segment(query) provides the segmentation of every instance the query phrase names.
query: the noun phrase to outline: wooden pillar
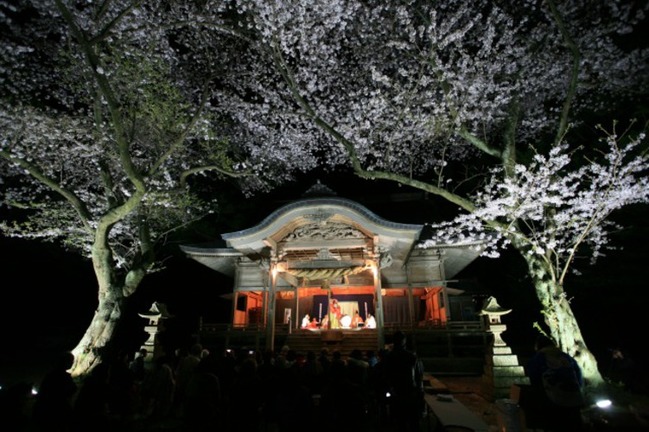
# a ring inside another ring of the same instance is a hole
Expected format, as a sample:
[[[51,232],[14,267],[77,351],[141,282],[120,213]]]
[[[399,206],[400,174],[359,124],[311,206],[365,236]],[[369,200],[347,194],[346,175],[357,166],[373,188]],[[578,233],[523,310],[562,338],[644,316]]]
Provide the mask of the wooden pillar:
[[[270,296],[269,293],[269,287],[264,287],[264,291],[263,289],[261,296],[262,306],[262,314],[260,322],[258,322],[258,326],[260,325],[265,326],[269,319],[268,317],[269,309],[268,304]]]
[[[415,316],[414,301],[412,290],[412,286],[408,283],[407,292],[408,299],[409,315],[409,325],[412,329],[412,327],[414,323]]]
[[[295,285],[295,316],[292,320],[291,324],[294,324],[296,330],[301,328],[301,319],[300,317],[301,315],[299,307],[299,286]]]
[[[441,293],[442,295],[444,306],[445,315],[445,319],[444,323],[446,323],[451,320],[451,315],[450,317],[451,311],[450,305],[449,303],[448,292],[446,289],[446,283],[444,283]]]
[[[450,306],[449,302],[448,295],[446,280],[445,267],[444,262],[445,264],[444,252],[438,251],[439,262],[439,266],[440,280],[445,282],[442,282],[442,296],[444,304],[444,310],[445,314],[444,319],[441,323],[445,324],[449,321],[451,317]]]
[[[237,286],[236,288],[235,286],[232,305],[231,320],[231,325],[234,326],[236,318],[237,305],[239,296],[240,294]],[[248,322],[244,322],[245,325]]]
[[[374,261],[372,269],[374,286],[377,300],[376,306],[375,317],[377,324],[377,333],[378,349],[382,349],[385,345],[384,324],[384,315],[382,295],[382,288],[380,276],[380,269],[378,260]]]
[[[327,314],[326,312],[327,318],[327,324],[328,328],[325,330],[329,330],[332,328],[331,303],[331,287],[329,286],[326,288],[327,292]]]
[[[242,273],[241,259],[237,259],[235,263],[235,272],[232,307],[230,325],[232,329],[234,326],[236,314],[236,308],[241,282],[241,271]]]
[[[269,270],[269,282],[267,301],[266,309],[268,310],[266,324],[266,350],[274,351],[275,328],[276,302],[276,263],[271,263]]]

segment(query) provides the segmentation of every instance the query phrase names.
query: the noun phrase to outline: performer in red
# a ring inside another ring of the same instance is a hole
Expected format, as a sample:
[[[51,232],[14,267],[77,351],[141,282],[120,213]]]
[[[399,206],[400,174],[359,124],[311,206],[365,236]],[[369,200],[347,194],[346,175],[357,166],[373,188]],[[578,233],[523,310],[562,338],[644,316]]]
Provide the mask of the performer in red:
[[[341,307],[337,300],[332,298],[330,308],[330,328],[335,329],[340,328],[340,320],[342,313]]]
[[[358,328],[364,322],[358,311],[355,311],[355,313],[353,317],[352,318],[351,324],[351,328]]]
[[[308,324],[306,328],[311,329],[317,329],[318,327],[318,323],[317,318],[313,317],[311,321]]]

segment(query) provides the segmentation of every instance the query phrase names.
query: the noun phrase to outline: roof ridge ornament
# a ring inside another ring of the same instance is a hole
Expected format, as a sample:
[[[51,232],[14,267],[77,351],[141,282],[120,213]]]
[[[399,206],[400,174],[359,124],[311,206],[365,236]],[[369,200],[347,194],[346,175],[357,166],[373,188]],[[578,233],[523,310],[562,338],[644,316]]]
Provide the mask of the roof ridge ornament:
[[[327,186],[321,183],[320,179],[317,179],[316,183],[304,192],[302,196],[306,198],[311,197],[320,197],[337,196],[337,193]]]
[[[505,309],[498,304],[498,302],[494,296],[489,296],[485,301],[483,305],[481,310],[480,315],[487,315],[500,316],[508,314],[513,310],[511,309]]]

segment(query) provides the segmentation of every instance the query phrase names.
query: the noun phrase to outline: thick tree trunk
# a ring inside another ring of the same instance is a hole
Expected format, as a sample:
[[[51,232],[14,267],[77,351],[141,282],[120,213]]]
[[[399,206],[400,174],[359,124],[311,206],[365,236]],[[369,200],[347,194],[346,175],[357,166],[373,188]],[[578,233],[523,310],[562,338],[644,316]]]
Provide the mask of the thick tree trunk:
[[[541,304],[541,311],[552,337],[558,344],[560,348],[574,357],[582,369],[588,387],[597,387],[603,384],[603,379],[598,369],[597,361],[587,346],[566,294],[561,285],[554,280],[551,269],[547,268],[548,263],[534,255],[522,254],[528,265],[529,273],[532,277],[536,294]]]
[[[111,347],[116,329],[122,317],[122,311],[126,299],[136,291],[141,282],[155,258],[145,217],[138,231],[141,254],[136,254],[133,262],[129,263],[129,269],[125,274],[118,269],[109,242],[110,230],[115,222],[136,210],[143,193],[134,196],[117,211],[108,212],[98,225],[92,249],[92,262],[98,285],[98,305],[90,324],[81,340],[73,350],[75,361],[70,373],[75,377],[87,374],[97,365],[102,362]]]
[[[110,342],[121,317],[121,312],[124,299],[121,293],[121,290],[113,289],[100,296],[98,305],[94,315],[84,335],[78,344],[73,350],[75,361],[71,371],[72,376],[75,377],[86,374],[102,361],[102,353]]]

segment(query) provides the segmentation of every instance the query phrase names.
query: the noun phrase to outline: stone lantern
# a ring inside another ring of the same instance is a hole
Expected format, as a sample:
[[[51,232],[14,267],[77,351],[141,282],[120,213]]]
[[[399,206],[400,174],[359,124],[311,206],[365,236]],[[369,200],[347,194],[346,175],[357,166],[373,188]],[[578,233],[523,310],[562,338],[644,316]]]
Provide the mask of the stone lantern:
[[[147,312],[137,314],[141,317],[148,320],[147,324],[145,325],[144,329],[149,335],[148,339],[146,340],[141,348],[147,350],[147,354],[145,361],[147,362],[159,356],[161,348],[158,343],[157,334],[164,330],[161,320],[162,320],[174,317],[167,312],[166,305],[156,302],[155,301]]]
[[[513,310],[509,309],[505,309],[500,306],[495,298],[492,296],[487,299],[480,313],[480,315],[485,317],[487,331],[493,334],[493,346],[496,347],[506,346],[506,344],[500,335],[506,330],[506,325],[501,322],[501,316],[508,314]]]
[[[485,302],[480,313],[484,317],[486,330],[493,334],[493,341],[486,354],[485,368],[483,378],[483,389],[485,396],[493,401],[498,398],[509,398],[512,386],[516,384],[529,384],[529,380],[525,375],[524,367],[520,366],[516,354],[515,356],[500,335],[506,330],[506,325],[501,322],[501,317],[511,312],[511,309],[505,309],[500,306],[494,297],[489,297]]]

